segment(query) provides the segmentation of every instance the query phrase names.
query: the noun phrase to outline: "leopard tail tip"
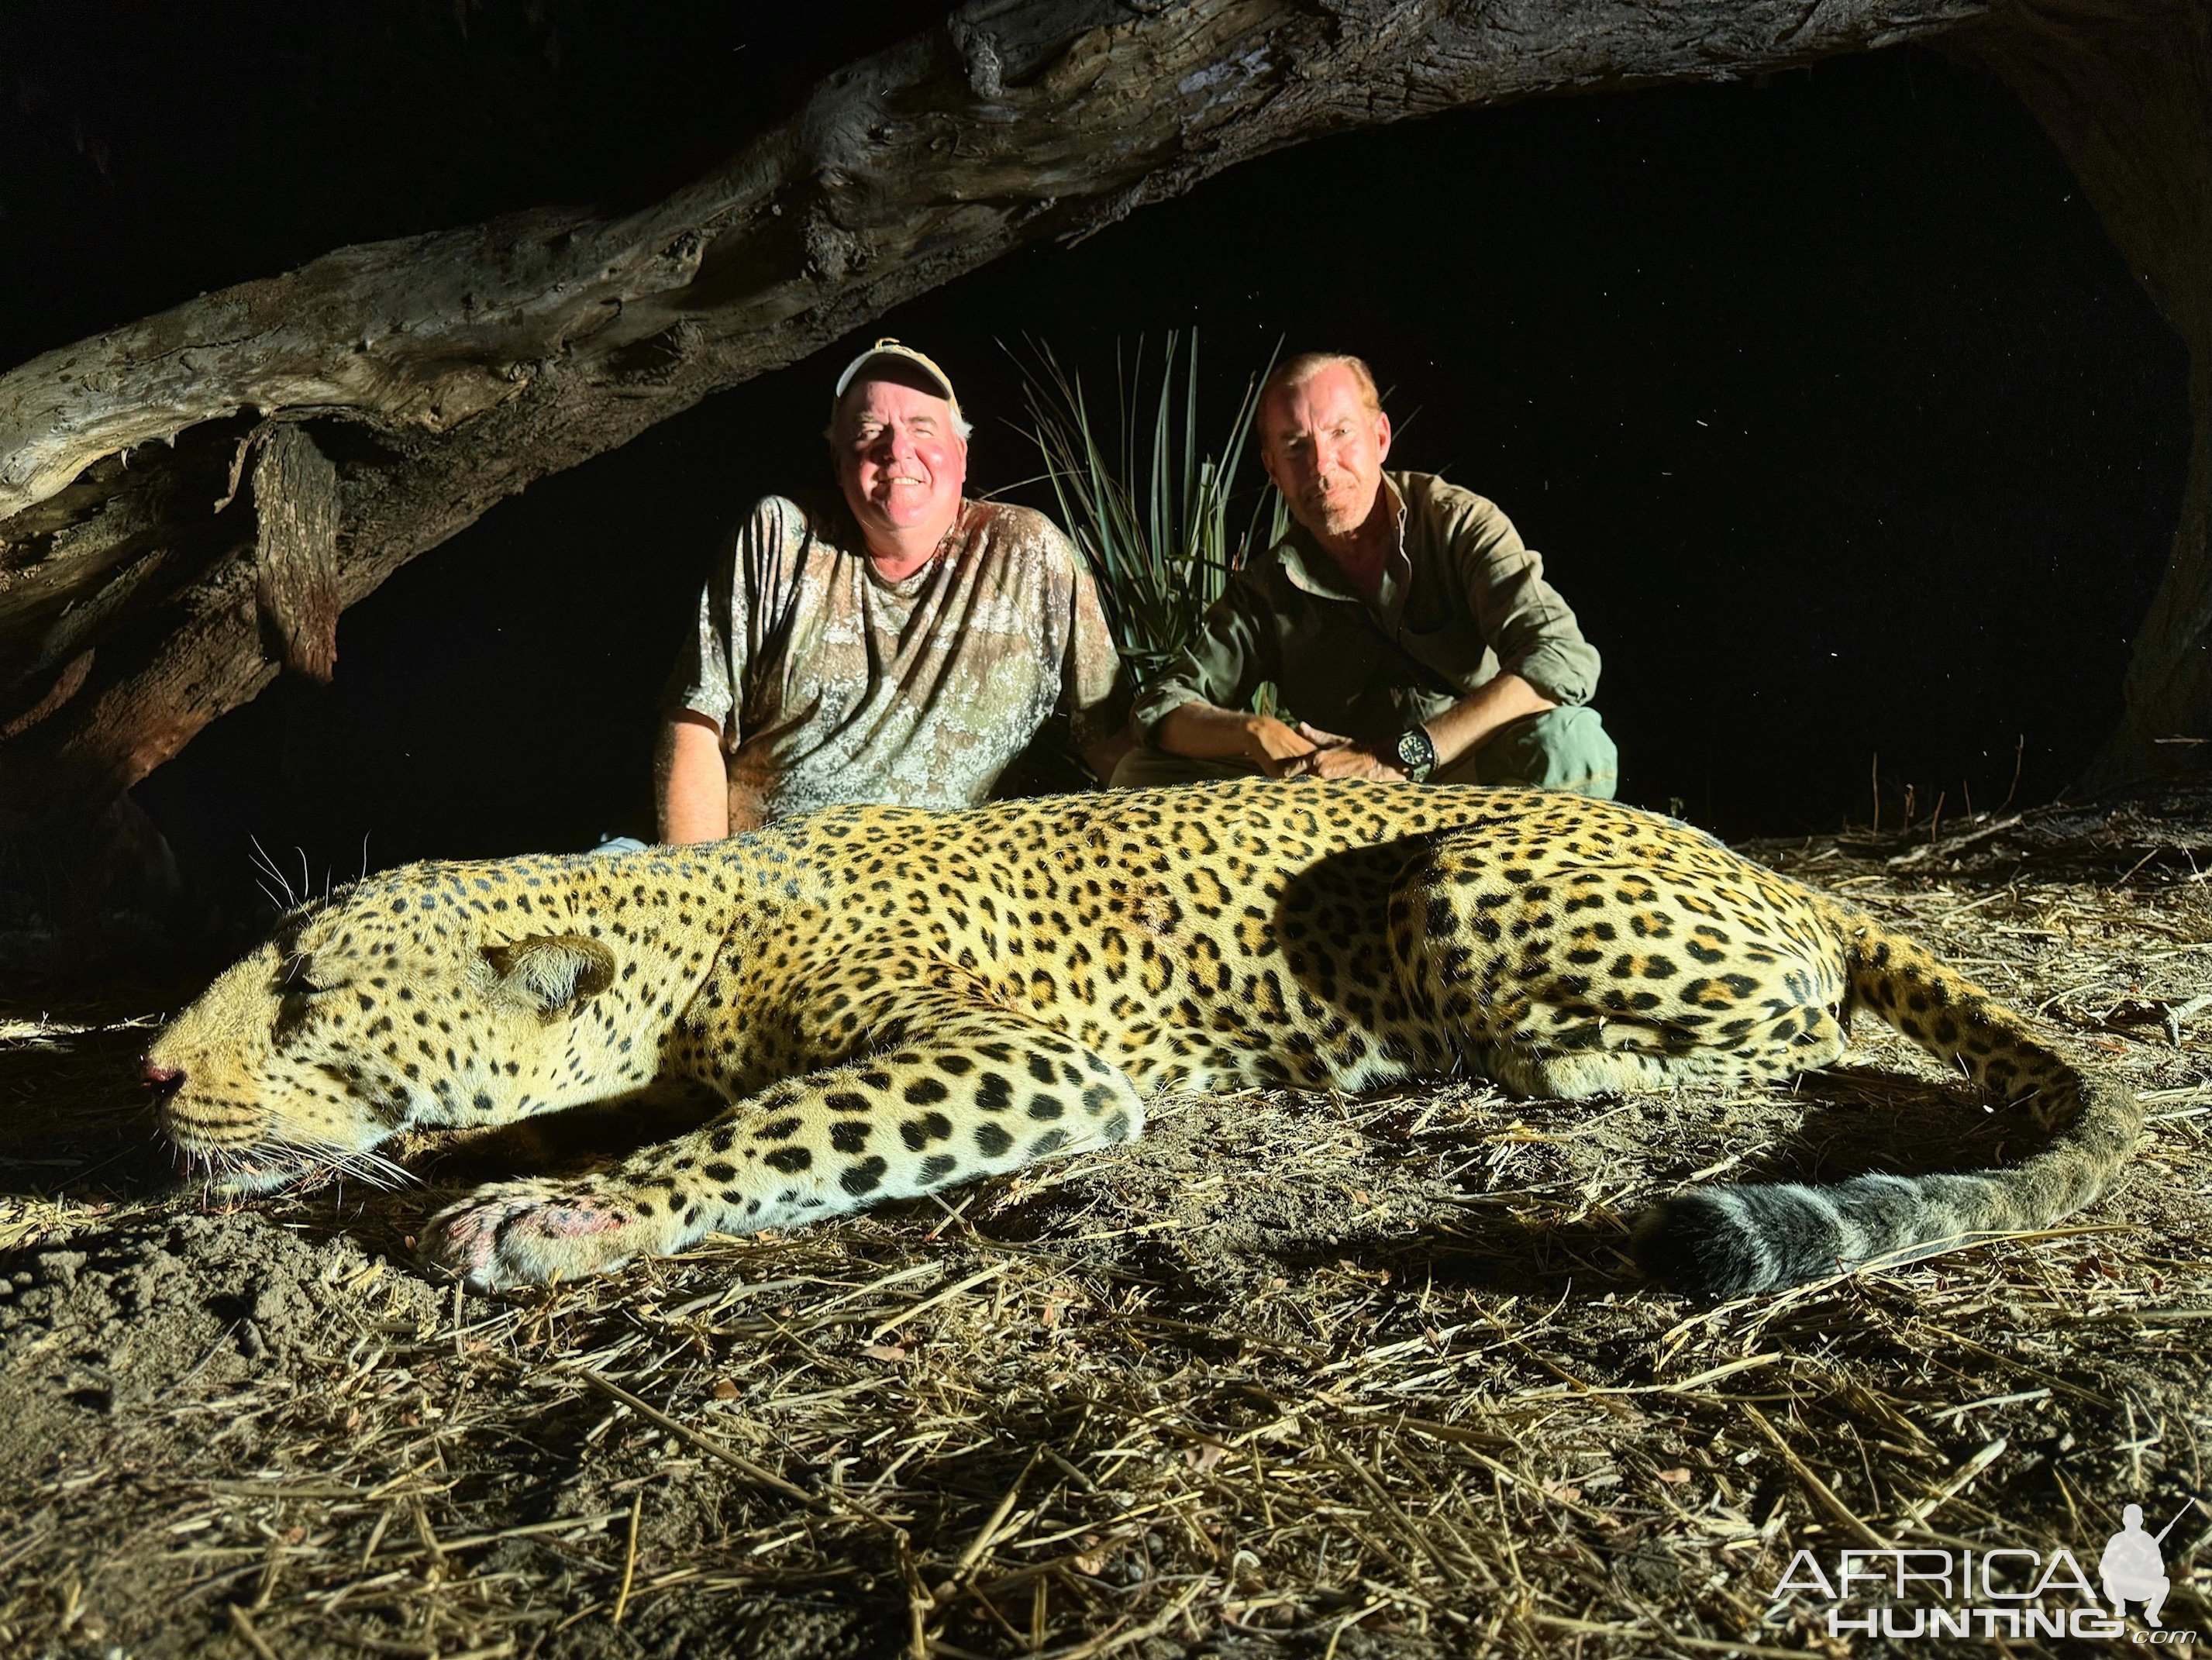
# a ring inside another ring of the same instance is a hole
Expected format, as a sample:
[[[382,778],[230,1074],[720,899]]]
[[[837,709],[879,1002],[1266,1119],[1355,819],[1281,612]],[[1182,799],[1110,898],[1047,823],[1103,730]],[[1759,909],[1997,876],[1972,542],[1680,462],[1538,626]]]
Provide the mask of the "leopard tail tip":
[[[1703,1298],[1719,1299],[1778,1289],[1834,1272],[1843,1241],[1832,1213],[1797,1187],[1783,1185],[1695,1189],[1661,1201],[1642,1213],[1632,1231],[1631,1251],[1639,1269],[1679,1293]]]

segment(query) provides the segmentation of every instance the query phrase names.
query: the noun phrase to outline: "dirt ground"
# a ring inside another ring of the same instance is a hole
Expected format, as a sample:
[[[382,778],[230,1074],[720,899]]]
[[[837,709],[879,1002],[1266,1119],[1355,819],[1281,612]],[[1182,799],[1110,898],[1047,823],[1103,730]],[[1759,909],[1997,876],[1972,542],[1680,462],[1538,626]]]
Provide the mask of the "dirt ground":
[[[2070,1549],[2089,1571],[2129,1502],[2164,1524],[2170,1633],[2208,1629],[2212,1296],[2212,788],[2173,788],[2104,804],[1753,850],[1910,928],[2131,1081],[2154,1116],[2124,1189],[2059,1230],[1772,1297],[1702,1306],[1644,1287],[1623,1257],[1626,1223],[1645,1201],[1694,1178],[1955,1168],[2018,1154],[2031,1134],[1863,1022],[1850,1060],[1791,1092],[1712,1091],[1570,1107],[1462,1085],[1382,1100],[1256,1095],[1170,1104],[1144,1144],[797,1234],[728,1239],[595,1283],[485,1300],[426,1280],[408,1247],[430,1209],[543,1149],[424,1140],[405,1159],[422,1183],[390,1193],[348,1187],[222,1210],[173,1191],[136,1089],[136,1058],[179,992],[46,1007],[32,989],[0,1004],[0,1653],[13,1656],[933,1656],[1382,1657],[2086,1652],[2082,1640],[1833,1637],[1817,1590],[1775,1591],[1801,1549],[1829,1566],[1842,1548]]]

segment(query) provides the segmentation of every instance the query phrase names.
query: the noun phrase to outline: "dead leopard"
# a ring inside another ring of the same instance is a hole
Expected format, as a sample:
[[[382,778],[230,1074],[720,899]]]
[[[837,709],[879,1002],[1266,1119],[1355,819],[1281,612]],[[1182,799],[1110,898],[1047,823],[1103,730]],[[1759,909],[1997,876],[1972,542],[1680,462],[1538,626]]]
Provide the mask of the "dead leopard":
[[[358,1158],[404,1128],[494,1124],[623,1095],[661,1078],[703,1081],[730,1104],[706,1126],[581,1180],[490,1186],[435,1219],[425,1253],[480,1287],[576,1276],[684,1248],[711,1231],[787,1226],[1135,1137],[1152,1091],[1277,1086],[1368,1091],[1472,1071],[1526,1096],[1576,1098],[1711,1080],[1783,1079],[1838,1059],[1852,1007],[1863,1004],[2003,1101],[2027,1101],[2057,1133],[2045,1151],[2000,1171],[1690,1190],[1650,1212],[1634,1236],[1641,1263],[1680,1289],[1717,1295],[1762,1289],[1988,1231],[2045,1225],[2094,1199],[2118,1174],[2142,1127],[2136,1103],[1907,939],[1670,820],[1566,794],[1261,781],[1008,803],[964,813],[841,808],[718,844],[631,854],[409,866],[301,908],[161,1034],[146,1062],[167,1135],[233,1190],[262,1189]]]

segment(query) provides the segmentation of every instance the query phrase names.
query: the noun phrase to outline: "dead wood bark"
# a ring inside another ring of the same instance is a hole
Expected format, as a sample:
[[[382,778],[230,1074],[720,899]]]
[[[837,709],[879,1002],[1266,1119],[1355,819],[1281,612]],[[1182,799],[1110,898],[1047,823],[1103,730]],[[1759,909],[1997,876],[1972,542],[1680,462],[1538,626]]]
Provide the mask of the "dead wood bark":
[[[263,544],[238,478],[261,422],[304,424],[336,471],[335,599],[343,606],[527,483],[611,448],[714,391],[798,359],[902,301],[1038,237],[1081,235],[1251,156],[1322,134],[1538,94],[1750,74],[1943,32],[1986,15],[1990,0],[976,0],[937,30],[830,77],[797,117],[753,141],[723,169],[643,211],[618,220],[546,210],[430,236],[341,250],[286,276],[241,285],[35,360],[0,380],[0,714],[37,714],[0,744],[0,818],[109,800],[272,678],[251,549]],[[57,671],[97,647],[80,687],[56,697]]]
[[[285,423],[271,432],[255,465],[253,489],[258,530],[256,596],[264,657],[318,684],[328,684],[336,664],[336,632],[338,617],[337,471],[301,427]]]
[[[2134,643],[2124,684],[2125,715],[2094,763],[2090,782],[2105,785],[2203,763],[2202,741],[2212,738],[2212,6],[2201,0],[2010,0],[1961,42],[1990,63],[2039,117],[2098,209],[2107,232],[2188,347],[2194,436],[2185,496],[2164,579]]]

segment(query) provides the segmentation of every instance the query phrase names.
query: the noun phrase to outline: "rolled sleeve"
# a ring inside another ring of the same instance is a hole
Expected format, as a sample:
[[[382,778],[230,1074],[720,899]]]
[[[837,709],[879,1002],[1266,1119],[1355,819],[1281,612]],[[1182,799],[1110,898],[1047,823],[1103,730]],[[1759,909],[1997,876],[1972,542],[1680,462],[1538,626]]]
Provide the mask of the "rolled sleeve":
[[[1246,582],[1235,581],[1206,614],[1194,637],[1138,699],[1131,720],[1137,741],[1157,747],[1158,726],[1176,709],[1196,702],[1231,709],[1244,708],[1258,683],[1271,677],[1271,634]]]
[[[1497,657],[1500,672],[1515,673],[1557,705],[1577,706],[1587,703],[1595,693],[1601,666],[1599,654],[1583,635],[1572,610],[1544,578],[1541,556],[1524,544],[1507,516],[1486,502],[1460,527],[1455,550],[1478,627]]]

